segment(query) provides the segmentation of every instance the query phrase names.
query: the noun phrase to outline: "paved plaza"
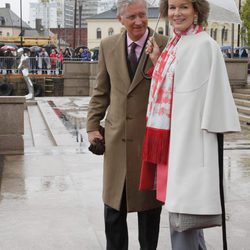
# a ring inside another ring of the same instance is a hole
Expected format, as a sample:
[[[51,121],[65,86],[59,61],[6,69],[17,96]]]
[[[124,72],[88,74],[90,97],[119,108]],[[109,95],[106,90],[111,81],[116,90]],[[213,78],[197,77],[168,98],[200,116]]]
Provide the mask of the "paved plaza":
[[[102,188],[102,157],[91,154],[88,150],[85,129],[88,97],[45,97],[36,99],[39,104],[43,114],[36,109],[38,105],[31,105],[25,112],[25,133],[24,137],[25,149],[24,155],[0,156],[0,250],[105,250],[105,238],[103,216],[103,205],[101,196]],[[243,133],[226,136],[224,159],[225,163],[225,182],[227,197],[226,208],[227,212],[228,250],[250,250],[250,130],[244,128]],[[162,214],[158,250],[170,250],[168,214],[164,207]],[[204,229],[208,250],[222,250],[221,228]],[[128,215],[129,231],[129,250],[139,250],[137,230],[137,224],[136,213]],[[54,110],[59,115],[56,119],[53,115]],[[61,138],[60,142],[55,144],[56,138]],[[52,140],[50,133],[55,134]]]

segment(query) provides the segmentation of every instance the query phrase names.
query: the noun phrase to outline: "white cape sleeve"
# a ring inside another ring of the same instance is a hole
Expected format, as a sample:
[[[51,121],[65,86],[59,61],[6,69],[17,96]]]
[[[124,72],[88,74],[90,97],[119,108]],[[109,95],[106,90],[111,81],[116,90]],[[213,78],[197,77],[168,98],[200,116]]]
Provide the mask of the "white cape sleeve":
[[[209,132],[219,133],[232,132],[237,132],[241,130],[240,126],[238,113],[232,94],[224,59],[218,46],[214,46],[212,50],[212,61],[210,74],[206,92],[204,108],[202,118],[201,129],[207,130]]]

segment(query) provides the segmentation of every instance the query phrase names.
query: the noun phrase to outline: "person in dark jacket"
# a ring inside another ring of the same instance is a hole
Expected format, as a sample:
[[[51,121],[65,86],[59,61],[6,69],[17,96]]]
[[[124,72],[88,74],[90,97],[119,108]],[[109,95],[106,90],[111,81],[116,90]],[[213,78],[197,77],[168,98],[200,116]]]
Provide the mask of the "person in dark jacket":
[[[0,74],[4,73],[3,72],[4,64],[4,53],[1,49],[0,52]]]
[[[14,58],[12,57],[14,57],[10,49],[6,49],[8,50],[6,51],[4,57],[5,55],[5,66],[7,74],[11,74],[12,72],[12,67],[14,63]]]
[[[91,61],[91,55],[90,51],[86,48],[85,48],[82,53],[81,56],[81,60],[84,61]]]

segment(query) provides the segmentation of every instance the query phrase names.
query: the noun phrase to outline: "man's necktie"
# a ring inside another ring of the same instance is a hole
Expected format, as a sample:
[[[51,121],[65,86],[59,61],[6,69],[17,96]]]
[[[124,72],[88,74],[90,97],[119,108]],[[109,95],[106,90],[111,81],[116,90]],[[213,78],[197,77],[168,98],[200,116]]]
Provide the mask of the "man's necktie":
[[[131,46],[130,55],[129,53],[129,58],[128,58],[129,60],[131,72],[132,76],[131,74],[131,79],[133,79],[136,71],[137,65],[138,64],[135,50],[137,46],[137,44],[133,42]]]

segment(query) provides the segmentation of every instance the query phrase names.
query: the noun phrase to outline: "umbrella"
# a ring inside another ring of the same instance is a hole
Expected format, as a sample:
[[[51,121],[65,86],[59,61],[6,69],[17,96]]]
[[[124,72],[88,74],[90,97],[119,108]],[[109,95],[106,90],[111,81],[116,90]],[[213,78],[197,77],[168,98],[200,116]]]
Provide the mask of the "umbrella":
[[[48,44],[42,47],[45,48],[48,54],[49,53],[50,53],[52,49],[55,49],[57,47],[53,44]]]
[[[13,47],[16,49],[18,49],[18,46],[16,44],[12,43],[5,43],[5,45]]]
[[[220,7],[222,6],[212,3],[210,3],[210,9],[209,18],[208,16],[209,21],[234,23],[239,24],[241,23],[241,21],[239,13],[237,9],[235,11],[229,10],[226,6],[224,7]]]
[[[30,48],[28,47],[22,47],[22,48],[24,51],[26,53],[30,51]]]
[[[231,50],[232,48],[233,47],[229,45],[225,45],[220,47],[222,48],[221,49],[222,51],[227,50]]]
[[[31,49],[29,50],[33,52],[37,52],[41,51],[41,47],[37,46],[33,46],[28,49]]]
[[[238,9],[234,0],[208,0],[209,3],[225,9],[233,13],[235,13],[239,15],[239,13]]]
[[[5,45],[0,48],[0,49],[5,51],[9,49],[9,50],[14,51],[16,50],[16,48],[12,46],[8,45]]]

